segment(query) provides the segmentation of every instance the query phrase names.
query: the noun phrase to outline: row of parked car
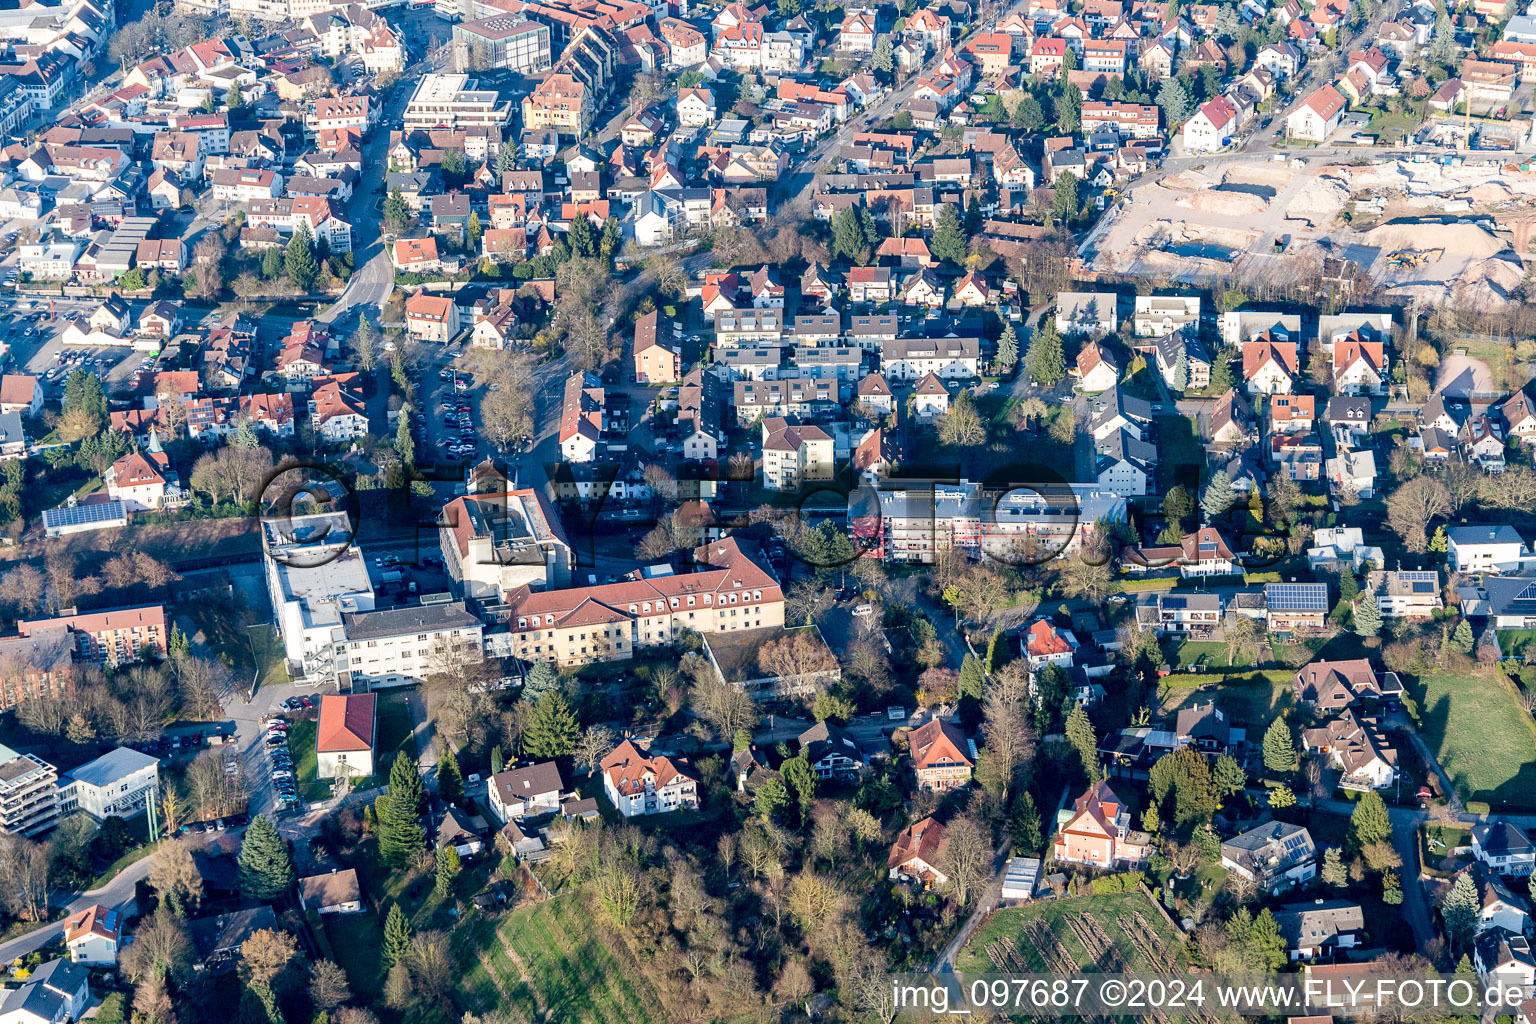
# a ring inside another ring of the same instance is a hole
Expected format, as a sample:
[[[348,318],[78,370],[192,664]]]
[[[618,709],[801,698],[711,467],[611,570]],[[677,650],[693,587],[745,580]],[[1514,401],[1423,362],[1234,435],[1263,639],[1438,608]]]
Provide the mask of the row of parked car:
[[[215,833],[243,827],[249,824],[249,815],[242,813],[207,821],[198,821],[181,826],[177,831],[178,835],[194,834]]]
[[[279,804],[285,809],[298,806],[300,802],[297,790],[292,755],[288,745],[287,734],[292,724],[285,716],[274,714],[266,717],[263,722],[266,729],[264,744],[269,763],[271,781]],[[306,697],[289,700],[310,700]]]

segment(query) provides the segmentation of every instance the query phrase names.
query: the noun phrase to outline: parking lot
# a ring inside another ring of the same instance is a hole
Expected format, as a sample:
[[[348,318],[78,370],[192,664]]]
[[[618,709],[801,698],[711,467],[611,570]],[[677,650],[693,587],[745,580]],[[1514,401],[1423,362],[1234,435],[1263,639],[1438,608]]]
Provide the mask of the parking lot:
[[[146,354],[124,347],[92,346],[64,346],[62,337],[72,317],[87,315],[99,305],[99,300],[62,298],[51,300],[9,295],[0,296],[0,341],[7,347],[7,368],[41,377],[54,395],[69,371],[76,369],[87,369],[98,374],[108,385],[127,386],[134,372],[151,359]]]

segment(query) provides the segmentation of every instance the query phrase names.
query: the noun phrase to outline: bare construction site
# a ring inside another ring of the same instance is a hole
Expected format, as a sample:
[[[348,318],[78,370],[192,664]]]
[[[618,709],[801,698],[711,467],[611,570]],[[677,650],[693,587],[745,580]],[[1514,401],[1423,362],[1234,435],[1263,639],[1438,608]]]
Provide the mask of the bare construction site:
[[[1446,164],[1400,160],[1349,163],[1302,160],[1250,161],[1181,172],[1131,190],[1093,230],[1080,248],[1086,270],[1190,285],[1225,280],[1240,288],[1278,285],[1318,274],[1328,257],[1351,262],[1383,288],[1407,301],[1493,311],[1509,305],[1523,280],[1532,231],[1536,226],[1536,173],[1498,162]]]

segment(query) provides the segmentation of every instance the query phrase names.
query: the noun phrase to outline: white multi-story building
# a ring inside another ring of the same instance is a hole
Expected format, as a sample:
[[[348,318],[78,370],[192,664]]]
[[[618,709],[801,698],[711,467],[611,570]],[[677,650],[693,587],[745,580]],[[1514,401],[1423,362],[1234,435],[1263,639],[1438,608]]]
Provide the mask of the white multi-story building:
[[[53,766],[31,754],[23,755],[0,744],[0,833],[31,836],[53,827],[58,817],[57,772]]]
[[[144,809],[148,800],[157,799],[159,790],[158,758],[126,747],[118,748],[65,774],[59,793],[61,814],[82,810],[101,820],[111,816],[132,817]]]
[[[482,622],[460,602],[443,602],[343,614],[343,627],[335,647],[335,665],[339,683],[344,689],[365,684],[370,689],[420,683],[462,658],[483,659]]]
[[[645,756],[630,740],[626,740],[600,762],[605,793],[622,816],[626,818],[698,807],[698,781],[685,770],[687,762],[681,759],[674,760],[664,756]]]
[[[352,543],[352,528],[346,513],[324,513],[263,521],[264,572],[291,677],[328,681],[334,678],[335,642],[343,637],[343,615],[371,611],[375,607],[373,585],[360,549]]]
[[[496,90],[477,90],[475,81],[465,74],[427,74],[422,77],[406,107],[403,117],[404,131],[436,129],[456,130],[471,127],[500,127],[508,124],[512,116],[512,102],[501,100]]]
[[[1201,303],[1199,296],[1167,296],[1147,295],[1136,297],[1133,318],[1134,334],[1139,337],[1159,337],[1180,329],[1198,327]]]

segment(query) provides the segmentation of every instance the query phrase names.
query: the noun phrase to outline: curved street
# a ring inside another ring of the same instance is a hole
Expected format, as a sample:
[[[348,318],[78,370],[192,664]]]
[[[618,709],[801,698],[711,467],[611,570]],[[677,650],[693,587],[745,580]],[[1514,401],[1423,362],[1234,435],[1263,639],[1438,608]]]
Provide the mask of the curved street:
[[[94,904],[100,904],[127,914],[133,909],[137,883],[147,876],[154,862],[154,854],[150,853],[122,870],[104,886],[78,895],[65,906],[66,916]],[[63,930],[63,919],[38,928],[0,944],[0,963],[6,963],[30,953],[61,937]]]

